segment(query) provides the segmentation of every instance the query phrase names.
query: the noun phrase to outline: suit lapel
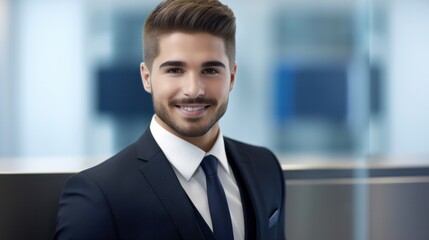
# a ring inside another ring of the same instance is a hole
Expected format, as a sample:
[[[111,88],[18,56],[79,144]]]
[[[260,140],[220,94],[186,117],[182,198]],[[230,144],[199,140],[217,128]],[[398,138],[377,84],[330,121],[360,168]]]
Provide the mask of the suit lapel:
[[[144,134],[137,142],[138,157],[144,162],[140,169],[142,173],[158,197],[162,204],[169,214],[175,224],[183,239],[203,239],[201,231],[196,220],[194,210],[186,194],[182,188],[170,164],[161,150],[155,141],[149,129]]]
[[[225,146],[229,161],[233,161],[237,168],[238,174],[240,174],[242,178],[244,185],[248,192],[251,203],[255,212],[256,226],[256,231],[257,239],[263,239],[264,234],[263,232],[266,228],[262,227],[267,224],[266,220],[264,217],[264,212],[263,207],[264,205],[262,197],[262,193],[260,191],[260,187],[257,181],[256,182],[256,177],[249,161],[251,157],[247,155],[246,152],[241,152],[236,144],[227,138],[224,138],[225,142]]]

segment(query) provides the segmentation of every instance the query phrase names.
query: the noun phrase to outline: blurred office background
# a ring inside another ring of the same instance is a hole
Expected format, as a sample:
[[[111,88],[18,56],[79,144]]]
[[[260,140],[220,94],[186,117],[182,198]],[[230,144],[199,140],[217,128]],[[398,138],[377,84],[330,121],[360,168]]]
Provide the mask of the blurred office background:
[[[225,134],[246,141],[270,147],[280,154],[345,155],[425,156],[429,151],[429,102],[425,98],[425,90],[429,87],[427,61],[429,51],[427,22],[428,2],[423,0],[399,1],[330,0],[326,1],[264,1],[227,1],[237,16],[237,42],[238,82],[232,94],[229,109],[221,124]],[[0,0],[1,93],[0,157],[51,157],[66,156],[81,157],[108,156],[135,140],[147,125],[152,114],[150,98],[141,87],[139,76],[139,64],[142,60],[141,31],[142,24],[149,11],[156,5],[157,1],[100,1]]]
[[[238,72],[236,85],[230,96],[229,108],[221,123],[223,134],[248,142],[269,147],[276,152],[286,170],[319,168],[330,169],[347,168],[353,172],[347,178],[364,179],[372,174],[367,166],[388,166],[393,163],[394,168],[429,165],[429,103],[426,92],[429,87],[429,0],[330,0],[326,1],[290,0],[225,0],[237,16],[237,54]],[[10,169],[18,171],[76,171],[100,162],[136,140],[148,125],[153,113],[150,96],[142,89],[138,67],[142,59],[141,32],[144,19],[159,1],[117,0],[36,0],[0,0],[0,173]],[[351,198],[339,200],[351,209],[351,231],[354,240],[362,240],[371,235],[367,220],[371,215],[372,189],[365,184],[360,184],[352,190]],[[416,228],[429,226],[428,211],[421,218],[427,222],[412,223]],[[313,198],[319,188],[306,193],[308,198]],[[295,228],[292,234],[304,236]],[[302,212],[302,221],[310,213]],[[428,192],[427,182],[423,189]],[[310,239],[293,237],[289,239]]]

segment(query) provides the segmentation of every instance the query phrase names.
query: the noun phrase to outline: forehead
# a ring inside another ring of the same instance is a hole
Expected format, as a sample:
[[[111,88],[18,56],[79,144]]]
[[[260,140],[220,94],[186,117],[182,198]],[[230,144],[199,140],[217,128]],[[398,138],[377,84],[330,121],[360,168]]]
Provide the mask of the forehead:
[[[225,44],[223,39],[208,33],[195,33],[173,32],[172,33],[164,34],[159,37],[159,53],[154,62],[170,60],[185,61],[202,61],[215,60],[223,62],[227,65],[228,61],[226,53]]]

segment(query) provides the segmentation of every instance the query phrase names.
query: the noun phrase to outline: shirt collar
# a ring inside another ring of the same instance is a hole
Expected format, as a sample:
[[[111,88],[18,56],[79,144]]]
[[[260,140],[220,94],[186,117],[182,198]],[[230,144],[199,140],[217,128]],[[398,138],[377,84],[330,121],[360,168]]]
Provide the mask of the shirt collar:
[[[201,149],[164,129],[155,119],[155,114],[151,120],[150,129],[155,140],[169,161],[178,172],[188,181],[189,181],[198,168],[203,158],[207,155],[212,155],[216,157],[227,174],[230,174],[229,166],[227,160],[224,144],[224,140],[221,131],[220,131],[216,140],[211,150],[207,153]]]

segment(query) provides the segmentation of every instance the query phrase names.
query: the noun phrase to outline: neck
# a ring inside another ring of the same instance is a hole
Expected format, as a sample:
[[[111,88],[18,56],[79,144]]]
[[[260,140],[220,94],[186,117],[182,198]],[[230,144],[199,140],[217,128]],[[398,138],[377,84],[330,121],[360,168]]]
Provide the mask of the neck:
[[[194,137],[190,137],[184,136],[180,134],[172,129],[165,123],[156,115],[155,114],[155,119],[161,127],[162,127],[171,133],[184,140],[196,146],[206,152],[210,151],[217,139],[219,132],[219,124],[217,123],[213,125],[211,129],[208,130],[208,132],[201,136]]]
[[[198,147],[204,151],[206,152],[210,151],[216,141],[217,138],[219,133],[219,127],[217,123],[207,132],[207,133],[201,136],[197,137],[188,137],[178,136],[181,138]]]

